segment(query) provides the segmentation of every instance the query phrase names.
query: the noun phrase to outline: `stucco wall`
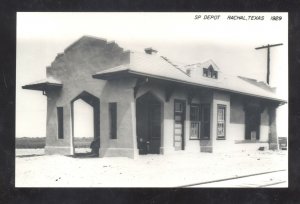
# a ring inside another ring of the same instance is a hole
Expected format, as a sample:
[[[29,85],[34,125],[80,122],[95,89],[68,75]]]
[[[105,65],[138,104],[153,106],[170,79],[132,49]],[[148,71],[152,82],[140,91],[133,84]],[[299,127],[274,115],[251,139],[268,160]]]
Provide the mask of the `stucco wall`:
[[[101,105],[100,118],[100,133],[101,137],[100,142],[100,156],[127,156],[132,158],[136,157],[137,152],[136,137],[136,126],[135,101],[133,95],[133,88],[135,84],[135,79],[131,78],[124,78],[122,79],[112,80],[107,82],[103,89],[101,96],[101,100],[100,107]],[[109,133],[109,102],[117,102],[117,139],[111,139]]]
[[[52,77],[62,82],[63,86],[60,91],[48,93],[47,120],[47,136],[45,149],[46,153],[73,154],[72,126],[71,107],[71,101],[84,91],[89,93],[100,99],[100,146],[104,148],[120,146],[118,142],[124,142],[124,147],[133,147],[133,140],[128,145],[128,141],[123,139],[122,134],[126,134],[126,130],[132,136],[132,128],[126,127],[128,123],[124,118],[132,115],[133,94],[132,90],[133,79],[129,80],[120,80],[120,82],[112,84],[106,81],[92,78],[92,75],[99,71],[129,62],[129,52],[124,52],[116,43],[109,43],[104,40],[99,39],[95,40],[87,37],[83,37],[68,48],[63,53],[58,55],[54,61],[47,69],[47,77]],[[112,142],[107,142],[107,133],[102,131],[101,125],[106,125],[107,117],[108,102],[117,102],[122,97],[124,103],[118,103],[118,123],[121,129],[120,140]],[[63,107],[64,139],[58,139],[57,122],[57,107]],[[101,141],[103,136],[103,141]]]
[[[55,92],[48,92],[47,99],[47,115],[46,140],[45,153],[50,154],[72,154],[74,153],[73,149],[73,145],[71,135],[71,127],[70,120],[71,120],[70,116],[71,110],[69,105],[65,105],[63,111],[63,117],[69,119],[63,121],[64,123],[63,133],[64,137],[63,139],[59,139],[58,136],[58,128],[57,107],[56,103],[59,97],[59,94]]]
[[[228,129],[231,136],[231,138],[233,141],[238,140],[244,140],[245,138],[245,113],[242,99],[241,97],[233,96],[231,94],[230,101],[230,123]]]
[[[231,99],[230,100],[231,106],[230,111],[231,113],[229,129],[230,134],[235,135],[232,139],[232,143],[231,148],[232,151],[253,150],[257,150],[259,147],[263,147],[268,148],[268,144],[269,122],[269,118],[267,108],[261,113],[260,137],[260,140],[254,143],[249,142],[245,141],[245,114],[243,102],[243,97],[234,95],[231,95]]]
[[[214,152],[227,152],[247,150],[256,150],[260,147],[268,148],[268,136],[269,128],[268,121],[269,119],[267,109],[264,110],[261,115],[260,136],[260,140],[255,143],[250,143],[245,140],[245,114],[243,102],[243,98],[241,96],[231,95],[226,93],[214,92],[214,109],[213,113],[215,117],[213,125],[213,137],[214,135],[213,148]],[[217,114],[216,112],[217,108],[217,104],[222,104],[226,105],[226,139],[224,140],[218,140],[216,137],[216,129],[217,123],[216,119]]]
[[[260,141],[263,141],[268,142],[269,126],[269,117],[268,110],[266,107],[262,113],[261,112],[261,117],[260,134]]]
[[[229,121],[230,121],[230,117],[231,113],[230,108],[230,95],[227,93],[216,91],[215,91],[213,95],[213,108],[212,112],[213,116],[212,128],[213,148],[213,152],[224,151],[228,151],[231,147],[233,143],[234,138],[236,134],[233,133],[231,129]],[[226,109],[226,113],[225,114],[226,118],[225,125],[226,123],[225,132],[225,139],[218,139],[217,136],[217,109],[218,105],[225,105]]]

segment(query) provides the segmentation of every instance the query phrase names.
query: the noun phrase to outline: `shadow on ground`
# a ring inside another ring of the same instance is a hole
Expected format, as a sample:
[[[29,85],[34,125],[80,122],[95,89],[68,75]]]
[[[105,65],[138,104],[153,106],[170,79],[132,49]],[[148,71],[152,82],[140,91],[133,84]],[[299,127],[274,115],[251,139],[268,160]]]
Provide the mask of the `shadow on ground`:
[[[81,159],[88,158],[99,158],[99,155],[91,153],[92,152],[87,152],[85,153],[75,153],[74,155],[70,155],[69,157],[76,158],[83,158]]]
[[[32,154],[28,155],[18,155],[15,157],[22,158],[33,157],[40,156],[44,156],[44,154]]]

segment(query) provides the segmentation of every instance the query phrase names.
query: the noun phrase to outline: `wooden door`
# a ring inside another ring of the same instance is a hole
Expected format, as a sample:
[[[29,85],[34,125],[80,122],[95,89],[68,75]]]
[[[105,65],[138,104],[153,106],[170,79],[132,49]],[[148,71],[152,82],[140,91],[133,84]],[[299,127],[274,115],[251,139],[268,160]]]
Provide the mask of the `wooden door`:
[[[185,101],[177,100],[175,100],[174,103],[174,144],[175,150],[184,150],[184,145],[185,147],[184,140],[184,130],[185,112]]]
[[[161,109],[160,104],[150,104],[149,107],[149,114],[148,112],[149,120],[149,136],[148,140],[149,142],[149,146],[148,153],[153,154],[158,154],[160,153],[161,139]]]
[[[161,104],[156,97],[149,93],[143,96],[137,100],[136,105],[136,116],[137,138],[137,143],[139,151],[139,154],[160,154],[161,138]]]

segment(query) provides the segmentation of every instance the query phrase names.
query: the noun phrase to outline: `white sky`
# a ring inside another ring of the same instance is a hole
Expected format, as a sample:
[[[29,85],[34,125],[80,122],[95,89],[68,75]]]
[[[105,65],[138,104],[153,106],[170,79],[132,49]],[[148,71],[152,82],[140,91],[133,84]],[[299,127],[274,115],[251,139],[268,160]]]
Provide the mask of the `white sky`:
[[[175,62],[190,63],[201,62],[212,58],[222,71],[232,75],[241,75],[262,80],[266,79],[266,49],[258,50],[253,49],[261,45],[282,43],[285,45],[271,48],[271,86],[277,86],[278,96],[284,99],[288,99],[288,13],[141,13],[75,13],[25,12],[27,13],[17,13],[17,56],[16,79],[16,137],[44,137],[46,133],[46,97],[40,92],[21,89],[21,86],[46,77],[46,66],[50,65],[58,53],[62,52],[69,45],[84,35],[90,35],[115,41],[122,47],[126,49],[141,51],[146,47],[152,47],[158,50],[159,54],[167,57]],[[287,136],[288,130],[287,104],[278,109],[277,125],[279,136]],[[87,119],[80,122],[83,128],[91,130],[87,127],[92,120],[89,107],[82,103],[78,103],[79,113]],[[264,16],[264,20],[245,21],[241,20],[227,20],[227,15],[260,16]],[[203,15],[221,15],[219,20],[203,20]],[[283,16],[281,21],[271,21],[270,16],[277,15]],[[202,15],[201,20],[195,20],[194,15]],[[78,131],[84,135],[90,133],[86,133]]]

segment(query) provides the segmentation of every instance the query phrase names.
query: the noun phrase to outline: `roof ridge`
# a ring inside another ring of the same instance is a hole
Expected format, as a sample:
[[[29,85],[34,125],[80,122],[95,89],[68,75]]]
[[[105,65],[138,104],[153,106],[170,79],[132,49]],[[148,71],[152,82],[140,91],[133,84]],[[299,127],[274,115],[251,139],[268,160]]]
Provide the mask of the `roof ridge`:
[[[187,76],[190,77],[185,71],[181,69],[176,65],[171,62],[168,58],[164,56],[160,56],[160,57],[170,64],[175,68],[182,72],[183,73]]]
[[[195,63],[186,65],[184,67],[188,68],[190,66],[201,65],[205,65],[203,64],[209,63],[215,67],[219,72],[220,70],[220,69],[216,63],[215,63],[213,59],[209,59],[207,60],[206,60],[202,62]],[[195,69],[198,67],[191,67]]]

